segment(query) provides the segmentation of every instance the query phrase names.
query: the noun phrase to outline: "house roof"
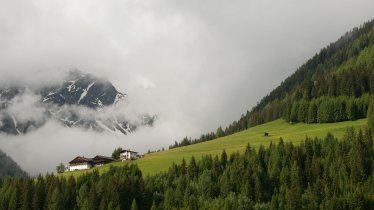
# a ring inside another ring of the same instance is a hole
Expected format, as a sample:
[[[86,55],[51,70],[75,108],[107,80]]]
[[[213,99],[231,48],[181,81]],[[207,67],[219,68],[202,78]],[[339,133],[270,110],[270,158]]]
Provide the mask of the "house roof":
[[[134,151],[128,150],[122,150],[120,153],[128,152],[133,153],[139,153]]]
[[[92,162],[94,161],[90,158],[88,158],[81,156],[77,156],[77,157],[73,159],[73,160],[69,162],[69,164],[73,164],[82,163],[88,162]]]
[[[116,160],[114,159],[113,158],[99,155],[97,155],[92,159],[94,163],[106,162],[110,162]]]

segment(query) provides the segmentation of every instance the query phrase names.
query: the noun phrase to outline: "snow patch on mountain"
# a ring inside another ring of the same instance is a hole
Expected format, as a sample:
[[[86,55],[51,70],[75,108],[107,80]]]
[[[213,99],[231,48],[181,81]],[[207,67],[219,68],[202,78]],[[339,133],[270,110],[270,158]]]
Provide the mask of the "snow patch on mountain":
[[[90,83],[86,89],[83,89],[83,92],[80,97],[77,103],[78,104],[80,104],[80,102],[85,96],[86,98],[87,93],[91,87],[96,83],[94,82],[91,83],[91,85]]]
[[[15,118],[13,117],[15,116],[11,116],[11,118],[13,121],[14,127],[19,135],[20,133],[21,135],[21,133],[17,127],[17,122]]]

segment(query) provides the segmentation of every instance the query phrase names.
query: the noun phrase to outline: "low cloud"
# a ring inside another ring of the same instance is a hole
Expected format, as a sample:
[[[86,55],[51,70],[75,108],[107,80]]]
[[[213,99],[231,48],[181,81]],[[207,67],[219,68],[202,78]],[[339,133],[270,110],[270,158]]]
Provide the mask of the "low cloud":
[[[6,110],[1,110],[4,111],[11,116],[13,116],[19,122],[25,123],[29,121],[32,121],[37,123],[37,124],[41,123],[45,120],[46,114],[46,109],[42,106],[41,101],[41,96],[36,95],[28,89],[27,88],[24,92],[19,95],[15,96],[10,102]]]
[[[16,123],[25,123],[32,121],[43,126],[33,129],[32,127],[26,134],[12,135],[0,134],[0,148],[10,155],[21,167],[32,175],[36,175],[39,173],[49,173],[54,172],[56,165],[61,162],[67,164],[70,160],[79,155],[89,157],[93,157],[98,154],[107,156],[111,156],[111,152],[118,147],[135,150],[144,153],[148,150],[155,150],[163,147],[167,148],[169,144],[169,139],[174,138],[175,131],[183,131],[182,127],[176,127],[169,119],[158,116],[153,126],[141,125],[142,116],[146,113],[146,110],[139,110],[140,106],[136,106],[137,101],[131,102],[126,99],[116,104],[98,109],[93,109],[82,106],[72,105],[57,106],[49,103],[45,104],[41,102],[41,97],[33,92],[26,88],[25,91],[13,98],[6,109],[1,109],[0,116],[12,116]],[[72,118],[73,115],[86,122],[98,120],[103,121],[111,119],[125,120],[131,124],[138,125],[136,130],[132,133],[127,135],[120,133],[112,133],[105,130],[101,132],[90,129],[77,126],[68,127],[62,123],[59,119],[68,118]]]
[[[17,162],[21,167],[32,175],[36,175],[40,173],[55,172],[55,166],[62,162],[66,164],[78,155],[88,157],[93,157],[98,154],[107,156],[111,156],[112,151],[118,147],[130,149],[144,153],[149,149],[153,150],[162,148],[162,146],[167,147],[170,139],[172,139],[176,129],[182,129],[166,121],[161,119],[152,127],[145,127],[130,135],[116,135],[106,132],[101,133],[89,131],[78,128],[71,128],[63,126],[58,122],[50,120],[42,127],[26,135],[16,136],[6,136],[0,133],[0,142],[1,148]]]

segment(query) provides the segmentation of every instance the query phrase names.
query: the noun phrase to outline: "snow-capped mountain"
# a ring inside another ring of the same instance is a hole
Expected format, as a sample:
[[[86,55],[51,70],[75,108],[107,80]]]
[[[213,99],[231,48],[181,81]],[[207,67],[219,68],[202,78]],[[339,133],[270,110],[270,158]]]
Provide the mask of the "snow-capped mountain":
[[[63,105],[81,105],[86,106],[90,108],[98,108],[114,104],[123,99],[126,95],[117,91],[115,87],[108,81],[100,79],[88,74],[83,74],[78,71],[72,71],[67,78],[62,84],[52,87],[42,89],[40,93],[43,97],[43,103],[52,103],[60,106]]]
[[[19,86],[0,88],[0,131],[9,134],[24,134],[45,124],[47,120],[52,119],[56,120],[69,127],[79,127],[87,129],[91,129],[100,132],[106,131],[114,133],[127,134],[132,132],[138,127],[142,125],[153,125],[154,117],[146,114],[139,116],[139,120],[130,122],[124,115],[114,115],[106,116],[102,113],[109,107],[116,106],[116,104],[125,101],[126,94],[117,91],[115,87],[108,81],[89,74],[85,74],[77,70],[69,72],[68,76],[58,84],[51,86],[40,87],[35,89],[23,86]],[[17,110],[13,110],[18,103],[25,103],[21,96],[31,93],[39,99],[31,104],[21,106],[21,108],[27,109],[31,106],[38,111],[41,116],[28,118],[18,114]]]

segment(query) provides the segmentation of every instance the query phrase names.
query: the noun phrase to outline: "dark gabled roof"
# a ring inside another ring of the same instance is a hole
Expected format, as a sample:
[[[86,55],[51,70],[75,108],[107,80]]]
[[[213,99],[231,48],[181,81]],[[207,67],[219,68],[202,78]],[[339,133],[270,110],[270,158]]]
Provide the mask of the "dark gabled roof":
[[[113,158],[99,155],[98,155],[96,156],[92,159],[94,163],[105,162],[110,162],[116,160],[114,159]]]
[[[91,158],[87,158],[82,156],[77,156],[77,157],[73,159],[73,160],[68,163],[71,164],[75,164],[80,163],[91,162],[92,164],[93,160]]]
[[[123,150],[119,153],[129,152],[134,153],[139,153],[134,151],[128,150]]]

